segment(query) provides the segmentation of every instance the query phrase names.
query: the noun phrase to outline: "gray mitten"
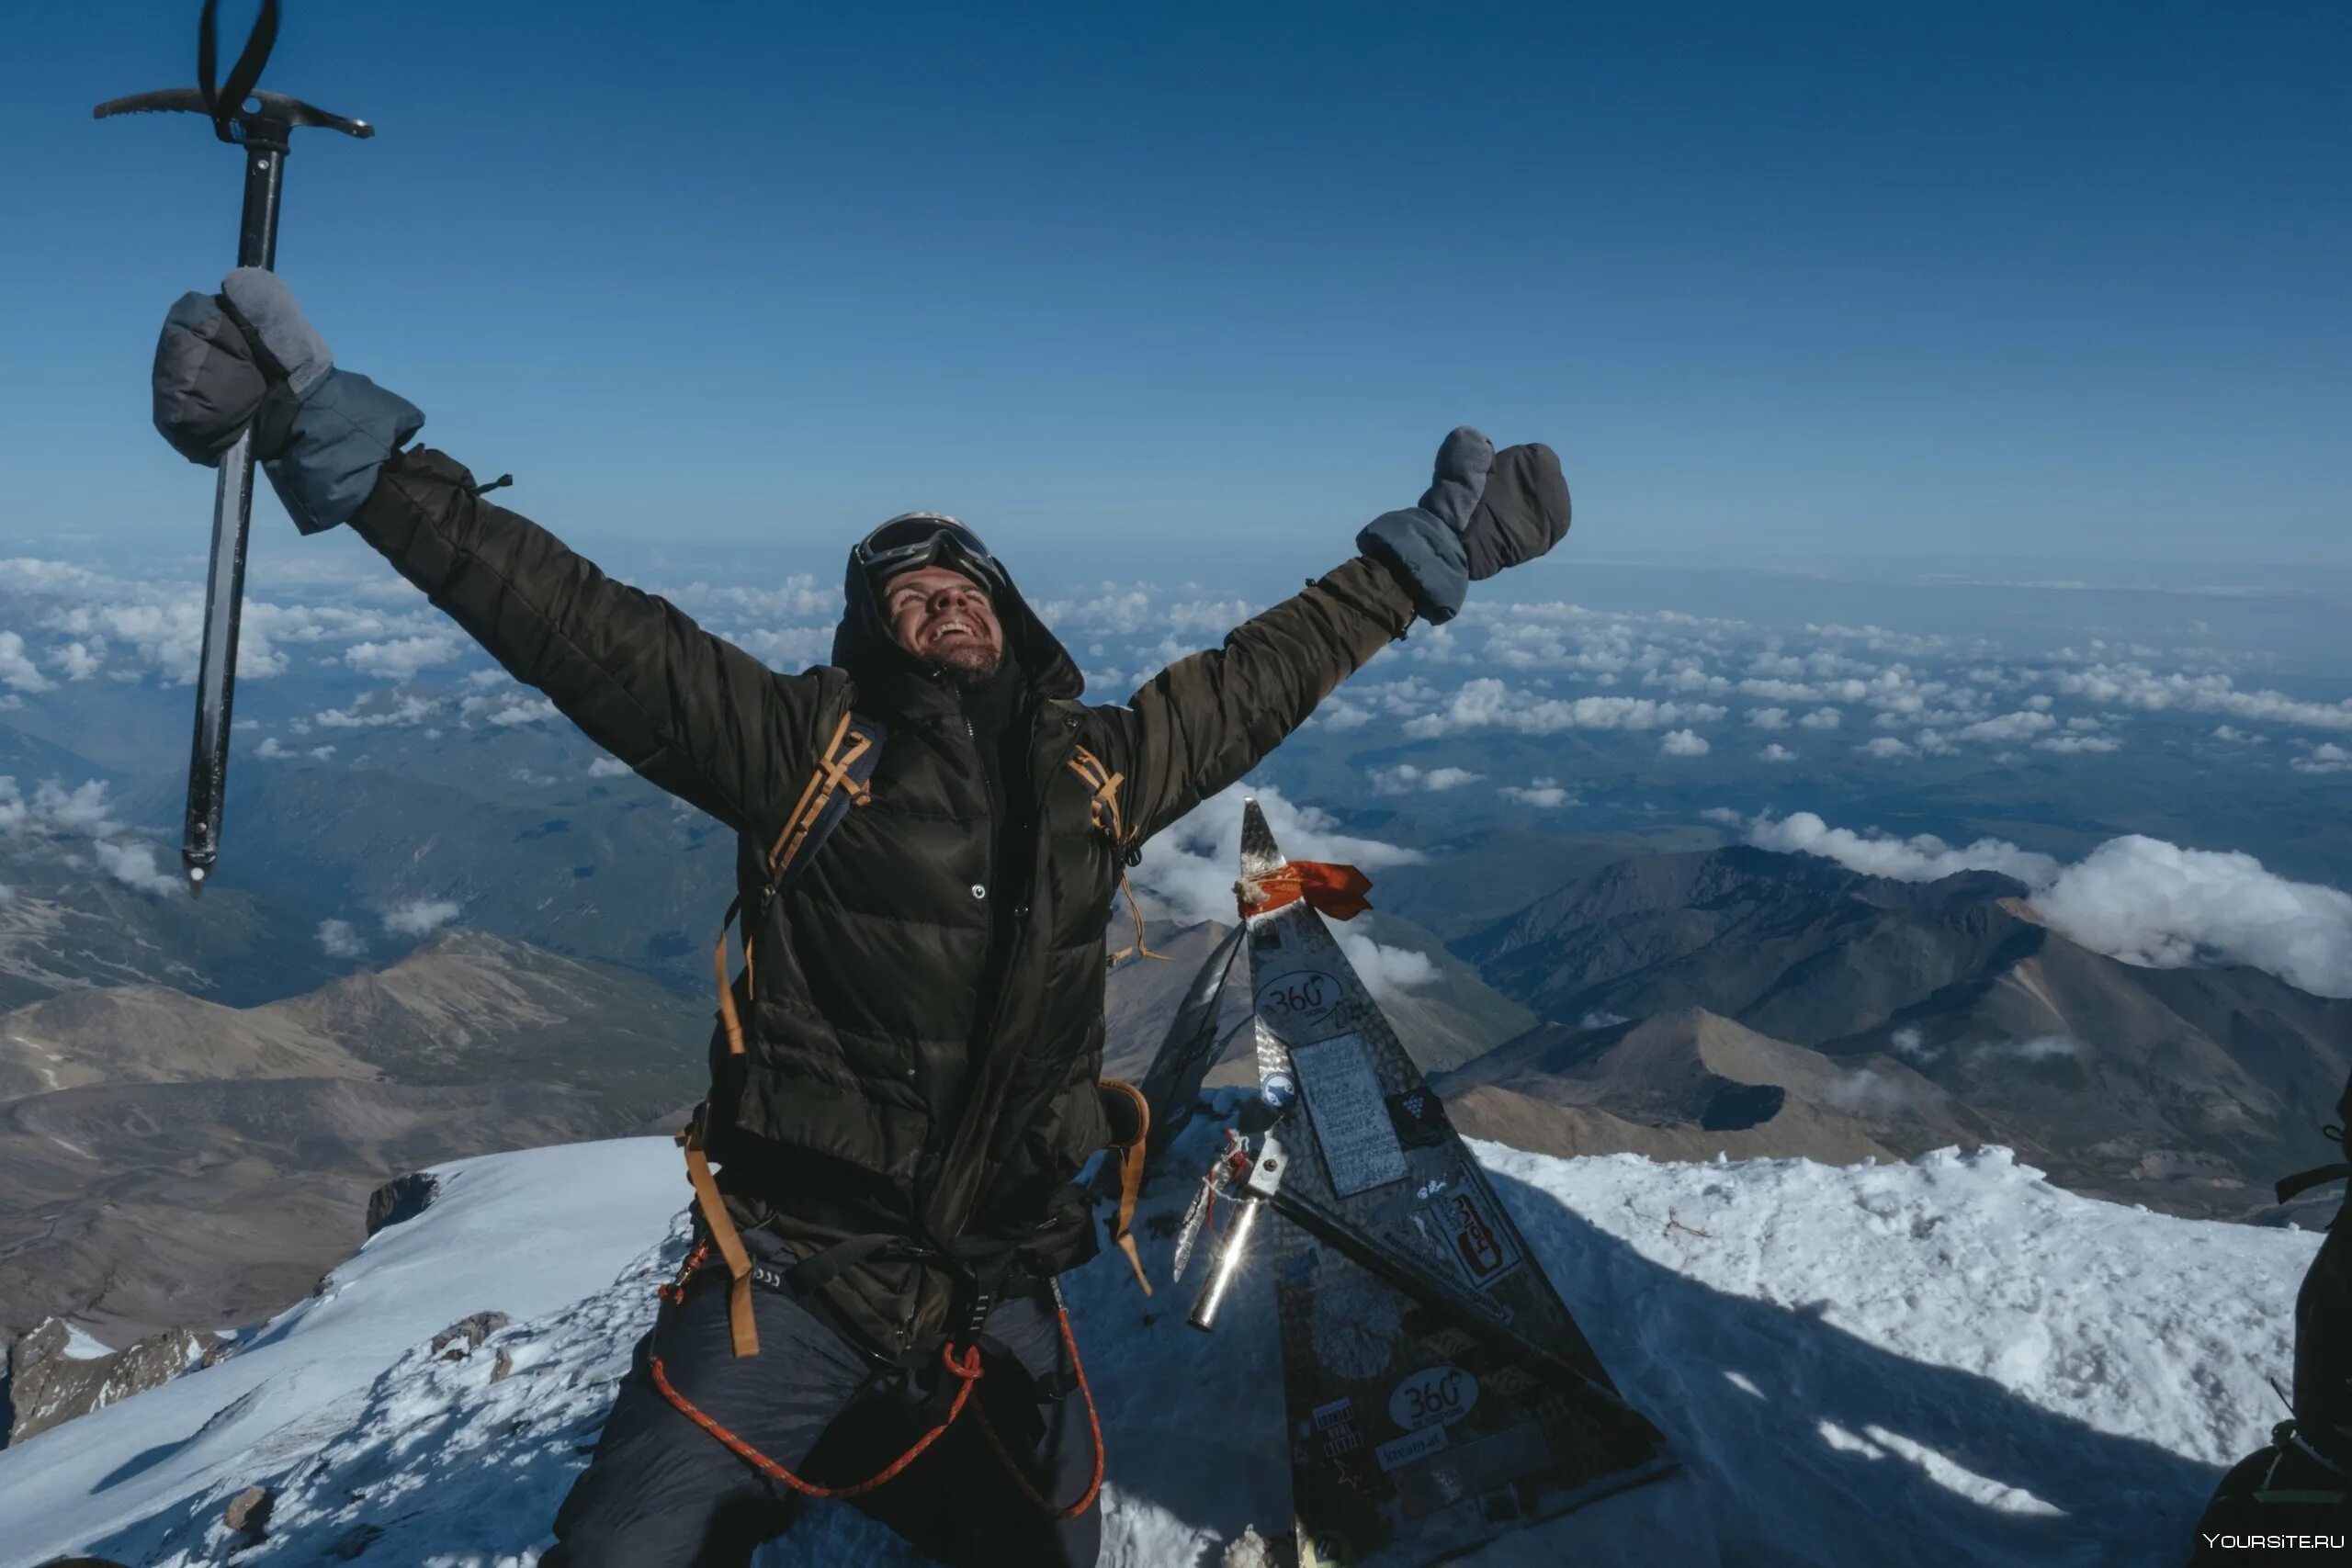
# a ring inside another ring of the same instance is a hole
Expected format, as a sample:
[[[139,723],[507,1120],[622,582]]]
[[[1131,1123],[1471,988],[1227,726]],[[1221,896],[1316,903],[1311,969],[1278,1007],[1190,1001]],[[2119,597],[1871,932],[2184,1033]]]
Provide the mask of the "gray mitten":
[[[1464,425],[1449,434],[1438,456],[1432,484],[1417,507],[1385,513],[1366,526],[1357,537],[1360,550],[1392,566],[1414,592],[1419,615],[1433,624],[1442,624],[1459,613],[1469,583],[1543,554],[1566,535],[1569,522],[1569,497],[1557,457],[1547,446],[1515,446],[1498,454],[1482,433]]]
[[[264,269],[240,268],[227,276],[220,297],[185,294],[168,312],[156,351],[153,380],[155,425],[170,444],[192,461],[213,467],[250,423],[255,452],[289,514],[306,535],[346,521],[366,499],[382,465],[413,437],[424,421],[421,411],[366,378],[335,368],[325,343],[305,320],[282,279]]]

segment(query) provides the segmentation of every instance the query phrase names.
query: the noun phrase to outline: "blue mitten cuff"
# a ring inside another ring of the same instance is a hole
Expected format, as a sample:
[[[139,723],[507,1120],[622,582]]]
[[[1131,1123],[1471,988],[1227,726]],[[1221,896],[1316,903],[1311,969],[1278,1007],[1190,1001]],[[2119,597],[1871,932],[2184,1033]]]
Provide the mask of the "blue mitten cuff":
[[[1461,535],[1431,513],[1418,507],[1385,513],[1360,531],[1356,542],[1361,552],[1385,564],[1397,572],[1415,597],[1418,613],[1433,626],[1453,619],[1464,604],[1469,578],[1466,553]]]
[[[264,408],[256,432],[258,450],[276,453],[263,466],[279,499],[302,533],[314,534],[342,524],[356,513],[373,488],[380,468],[419,433],[425,417],[413,404],[358,374],[337,368],[329,370],[305,395],[291,395],[291,383],[280,383]]]

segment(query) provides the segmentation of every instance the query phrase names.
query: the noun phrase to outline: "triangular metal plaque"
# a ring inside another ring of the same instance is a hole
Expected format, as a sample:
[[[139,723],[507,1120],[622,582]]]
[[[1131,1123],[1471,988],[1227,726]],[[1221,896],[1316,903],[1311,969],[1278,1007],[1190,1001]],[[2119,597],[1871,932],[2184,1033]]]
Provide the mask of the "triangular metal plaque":
[[[1418,1568],[1462,1554],[1511,1530],[1671,1471],[1676,1464],[1659,1430],[1623,1401],[1320,913],[1302,897],[1246,919],[1261,1096],[1287,1111],[1277,1134],[1288,1150],[1268,1247],[1276,1281],[1301,1568]],[[1255,801],[1246,807],[1240,865],[1244,897],[1288,865]]]

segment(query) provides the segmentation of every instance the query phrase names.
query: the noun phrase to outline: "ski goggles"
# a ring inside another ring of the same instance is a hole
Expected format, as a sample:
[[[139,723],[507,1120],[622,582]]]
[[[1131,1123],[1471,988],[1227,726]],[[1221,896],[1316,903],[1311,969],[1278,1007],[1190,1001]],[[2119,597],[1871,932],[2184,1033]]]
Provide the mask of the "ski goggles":
[[[933,513],[910,513],[887,520],[858,544],[852,552],[853,562],[876,587],[899,573],[938,564],[970,571],[993,593],[1008,588],[1009,577],[978,536],[951,515]]]

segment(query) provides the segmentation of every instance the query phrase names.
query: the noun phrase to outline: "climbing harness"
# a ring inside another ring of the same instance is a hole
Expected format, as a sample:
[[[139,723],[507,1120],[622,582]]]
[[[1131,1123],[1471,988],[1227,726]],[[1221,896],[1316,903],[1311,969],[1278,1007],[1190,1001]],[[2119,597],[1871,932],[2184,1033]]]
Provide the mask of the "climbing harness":
[[[939,1360],[958,1385],[944,1416],[896,1458],[864,1481],[842,1486],[824,1486],[797,1474],[695,1404],[671,1382],[660,1355],[649,1357],[650,1378],[663,1399],[759,1472],[803,1495],[820,1499],[852,1499],[872,1493],[899,1476],[944,1435],[963,1415],[987,1369],[979,1343],[981,1326],[996,1299],[991,1292],[978,1293],[966,1315],[963,1348],[959,1355],[953,1338],[941,1342]],[[1042,1512],[1054,1518],[1072,1518],[1085,1512],[1098,1497],[1105,1469],[1105,1452],[1100,1417],[1075,1340],[1068,1308],[1055,1293],[1057,1325],[1087,1417],[1093,1457],[1088,1484],[1076,1501],[1057,1506],[1035,1488],[989,1417],[985,1403],[972,1408],[987,1440],[1018,1490]],[[713,1244],[699,1241],[687,1256],[675,1278],[658,1292],[672,1307],[684,1304],[691,1280],[708,1262]],[[790,1290],[786,1280],[761,1269],[761,1283]],[[753,1273],[748,1269],[729,1285],[747,1288]]]

